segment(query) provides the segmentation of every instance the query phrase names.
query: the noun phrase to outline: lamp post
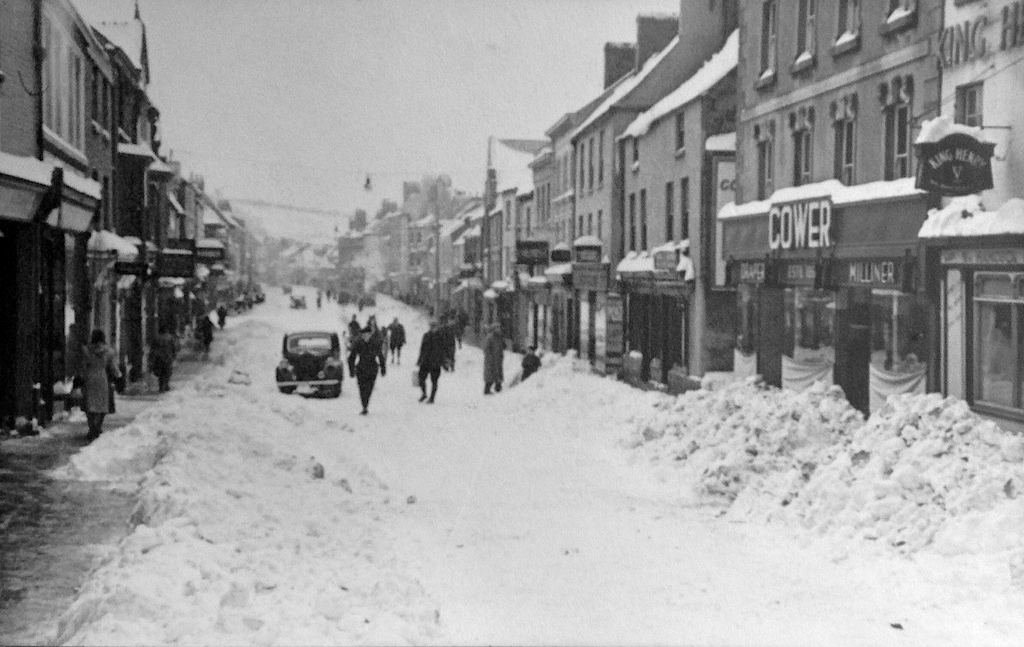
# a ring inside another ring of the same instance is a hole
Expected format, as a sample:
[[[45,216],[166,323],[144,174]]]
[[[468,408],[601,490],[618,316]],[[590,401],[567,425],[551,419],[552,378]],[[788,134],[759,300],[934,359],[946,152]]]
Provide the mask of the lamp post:
[[[434,316],[438,317],[440,313],[440,256],[440,236],[441,228],[439,215],[435,215],[434,230],[435,237],[434,252],[435,268],[434,303]]]

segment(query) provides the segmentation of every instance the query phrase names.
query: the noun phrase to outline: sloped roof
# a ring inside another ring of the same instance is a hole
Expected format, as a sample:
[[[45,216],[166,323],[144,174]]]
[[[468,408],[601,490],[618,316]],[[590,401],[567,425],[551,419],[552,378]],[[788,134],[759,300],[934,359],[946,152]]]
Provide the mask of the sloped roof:
[[[620,138],[644,136],[657,121],[699,97],[711,89],[737,67],[739,50],[739,31],[735,30],[720,50],[713,55],[700,69],[678,87],[637,117],[623,132]]]
[[[576,137],[583,132],[592,124],[605,115],[608,111],[633,90],[664,60],[667,55],[680,45],[679,37],[675,36],[665,48],[648,59],[640,70],[623,76],[612,88],[614,88],[603,102],[573,131],[572,138]]]

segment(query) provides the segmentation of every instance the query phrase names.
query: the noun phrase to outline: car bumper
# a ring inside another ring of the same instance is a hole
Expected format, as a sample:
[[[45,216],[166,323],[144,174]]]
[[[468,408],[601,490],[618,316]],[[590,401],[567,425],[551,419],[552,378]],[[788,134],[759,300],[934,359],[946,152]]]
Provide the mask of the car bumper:
[[[341,384],[341,379],[323,379],[321,380],[277,380],[277,386],[335,386]]]

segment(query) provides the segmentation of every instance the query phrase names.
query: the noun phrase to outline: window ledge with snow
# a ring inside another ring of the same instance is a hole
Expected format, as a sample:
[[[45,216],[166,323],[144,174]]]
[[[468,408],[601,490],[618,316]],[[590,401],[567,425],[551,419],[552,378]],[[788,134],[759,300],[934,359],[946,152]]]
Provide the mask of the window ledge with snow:
[[[816,56],[808,51],[804,51],[795,59],[791,67],[791,74],[800,74],[814,67],[816,62]]]
[[[856,51],[860,49],[860,32],[855,33],[847,31],[839,36],[831,48],[831,53],[833,57],[838,57],[850,52]]]
[[[635,160],[631,166],[631,171],[636,174],[639,170],[640,166],[640,162]]]
[[[907,7],[906,6],[895,9],[881,26],[880,31],[881,35],[889,35],[916,26],[917,18],[916,3],[913,6]]]
[[[769,69],[764,70],[758,79],[755,83],[755,88],[759,90],[768,88],[774,85],[777,79],[776,71],[770,67]]]
[[[679,148],[675,151],[674,155],[676,159],[682,158],[685,157],[686,151],[685,146],[680,148]]]

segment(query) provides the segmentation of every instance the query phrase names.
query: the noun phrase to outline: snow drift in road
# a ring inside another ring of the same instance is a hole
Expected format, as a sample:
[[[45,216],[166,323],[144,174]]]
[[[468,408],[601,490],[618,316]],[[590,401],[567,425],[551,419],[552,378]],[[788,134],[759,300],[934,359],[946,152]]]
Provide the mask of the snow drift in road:
[[[651,414],[638,417],[629,443],[670,477],[680,479],[685,491],[696,500],[725,503],[731,518],[787,521],[829,536],[880,541],[903,553],[914,553],[926,547],[943,554],[1002,553],[1007,557],[1014,583],[1024,587],[1024,448],[1024,438],[1004,432],[992,422],[979,418],[963,401],[934,394],[897,396],[867,421],[847,403],[840,388],[818,384],[804,392],[770,389],[750,379],[662,400]]]

